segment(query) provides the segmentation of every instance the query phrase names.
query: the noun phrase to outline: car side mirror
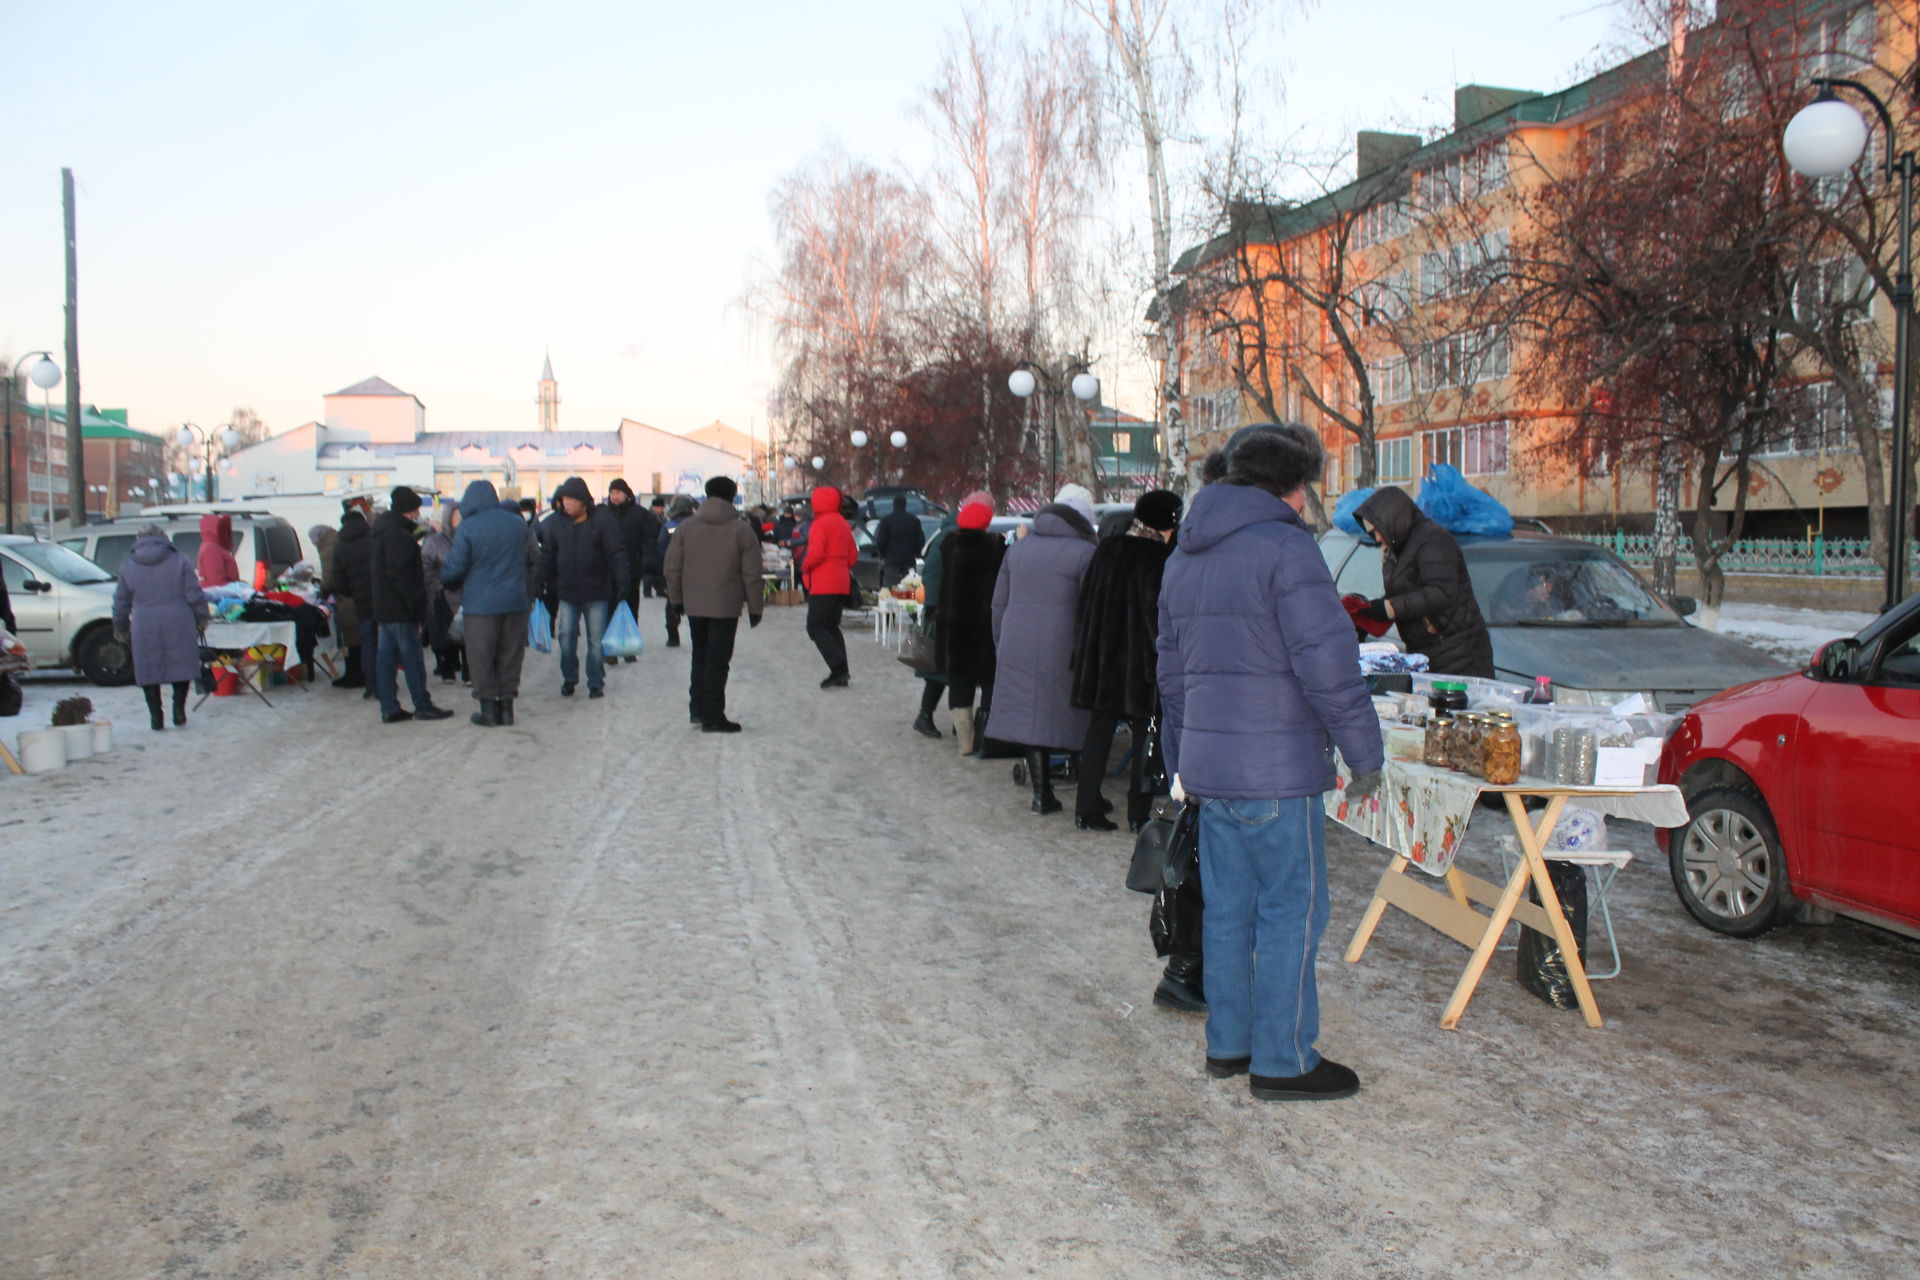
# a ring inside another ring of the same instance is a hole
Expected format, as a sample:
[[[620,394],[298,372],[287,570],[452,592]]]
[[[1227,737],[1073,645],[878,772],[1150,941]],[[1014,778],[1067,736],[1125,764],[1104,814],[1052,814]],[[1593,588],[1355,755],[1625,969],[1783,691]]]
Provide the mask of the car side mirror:
[[[42,593],[51,592],[53,584],[29,577],[23,584],[24,590],[35,593]]]
[[[1858,639],[1843,638],[1831,641],[1821,647],[1816,653],[1813,665],[1820,678],[1832,681],[1844,681],[1852,678],[1861,649]]]
[[[1696,598],[1689,596],[1674,596],[1670,598],[1670,603],[1678,614],[1683,617],[1691,617],[1698,611],[1699,603]]]

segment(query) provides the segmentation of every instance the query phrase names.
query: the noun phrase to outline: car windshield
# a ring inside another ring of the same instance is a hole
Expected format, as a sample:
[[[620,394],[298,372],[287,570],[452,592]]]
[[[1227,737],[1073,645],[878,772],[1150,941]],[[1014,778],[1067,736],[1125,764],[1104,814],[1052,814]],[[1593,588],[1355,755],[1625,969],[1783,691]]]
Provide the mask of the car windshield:
[[[65,547],[52,543],[32,541],[10,544],[10,551],[53,578],[64,583],[75,584],[113,582],[115,578],[94,562]]]
[[[1490,626],[1685,625],[1676,614],[1650,593],[1620,560],[1598,548],[1517,540],[1511,544],[1473,546],[1466,556],[1470,576]]]

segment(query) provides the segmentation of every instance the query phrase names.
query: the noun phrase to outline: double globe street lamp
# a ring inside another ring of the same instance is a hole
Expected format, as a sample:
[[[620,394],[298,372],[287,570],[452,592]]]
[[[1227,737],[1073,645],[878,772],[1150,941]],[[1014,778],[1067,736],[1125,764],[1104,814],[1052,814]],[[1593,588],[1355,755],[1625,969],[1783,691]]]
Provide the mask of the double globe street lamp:
[[[1865,153],[1870,128],[1859,112],[1839,99],[1837,90],[1849,89],[1870,103],[1880,118],[1884,137],[1883,178],[1898,185],[1897,255],[1891,300],[1894,313],[1894,385],[1891,501],[1885,611],[1897,606],[1905,596],[1907,555],[1912,523],[1911,468],[1909,457],[1910,384],[1909,363],[1913,319],[1912,226],[1916,157],[1911,149],[1895,155],[1893,119],[1886,105],[1870,88],[1850,78],[1817,77],[1811,82],[1820,89],[1816,100],[1797,113],[1785,128],[1782,144],[1787,161],[1796,172],[1816,180],[1847,174]]]
[[[175,437],[176,443],[183,448],[192,449],[197,439],[203,450],[204,461],[200,469],[205,475],[205,500],[209,503],[215,502],[214,485],[214,449],[216,444],[229,451],[238,447],[242,442],[240,434],[229,426],[208,430],[190,422],[182,424]]]
[[[29,359],[39,358],[27,375],[32,384],[47,393],[62,381],[62,371],[46,350],[28,352],[17,361],[6,386],[4,412],[5,481],[6,489],[6,531],[10,534],[15,531],[15,487],[13,433],[13,408],[14,390],[18,386],[22,368]],[[51,433],[50,413],[45,419],[47,430]],[[49,450],[49,485],[51,485],[51,454]],[[51,499],[49,505],[49,520],[51,520]]]
[[[1026,400],[1042,388],[1046,392],[1049,414],[1049,497],[1058,491],[1057,466],[1059,431],[1059,409],[1068,388],[1076,399],[1084,403],[1095,402],[1100,394],[1100,380],[1091,373],[1085,360],[1075,360],[1058,374],[1033,361],[1021,361],[1009,375],[1007,387],[1016,396]]]

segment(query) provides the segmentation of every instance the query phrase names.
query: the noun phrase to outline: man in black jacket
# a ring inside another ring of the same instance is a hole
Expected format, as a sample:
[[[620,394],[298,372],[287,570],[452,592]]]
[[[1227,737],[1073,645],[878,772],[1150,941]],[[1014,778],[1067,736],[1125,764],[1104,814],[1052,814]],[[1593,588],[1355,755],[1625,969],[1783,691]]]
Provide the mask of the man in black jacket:
[[[660,597],[664,599],[666,595],[662,554],[660,550],[661,533],[665,525],[667,505],[663,497],[655,496],[647,507],[640,510],[639,517],[643,533],[638,558],[630,561],[630,566],[640,578],[642,598]]]
[[[912,568],[925,544],[924,530],[918,518],[909,513],[906,495],[895,495],[891,512],[880,520],[874,534],[874,547],[884,564],[883,587],[890,587],[898,583]]]
[[[423,500],[409,487],[402,485],[392,491],[389,510],[375,520],[371,542],[371,611],[379,630],[375,671],[382,723],[450,718],[452,712],[433,705],[428,689],[419,629],[427,618],[428,601],[416,527]],[[396,668],[404,669],[414,709],[411,713],[399,707]]]
[[[647,510],[638,504],[630,487],[623,478],[615,478],[609,485],[605,508],[617,526],[630,570],[626,594],[615,598],[612,604],[627,603],[637,621],[642,587],[641,574],[648,539],[658,540],[658,525]],[[624,660],[629,663],[638,662],[638,657],[629,656]]]
[[[613,517],[604,509],[596,509],[584,479],[574,475],[563,482],[558,491],[560,510],[549,520],[543,540],[543,580],[559,602],[555,615],[556,634],[559,641],[563,697],[575,693],[579,675],[578,638],[584,620],[587,637],[586,673],[590,699],[604,696],[604,659],[602,641],[610,611],[609,595],[625,600],[631,587],[631,573],[625,545]]]
[[[333,574],[329,584],[334,595],[350,602],[355,633],[341,637],[349,645],[348,674],[339,688],[362,688],[364,699],[377,698],[378,625],[372,612],[372,548],[370,524],[361,498],[343,501],[343,514],[333,552]]]
[[[1396,622],[1407,651],[1427,655],[1432,673],[1494,678],[1495,672],[1490,634],[1476,600],[1462,551],[1450,532],[1420,511],[1411,497],[1397,487],[1381,487],[1359,505],[1354,514],[1382,549],[1384,590],[1381,598],[1370,602],[1360,614],[1379,622]]]

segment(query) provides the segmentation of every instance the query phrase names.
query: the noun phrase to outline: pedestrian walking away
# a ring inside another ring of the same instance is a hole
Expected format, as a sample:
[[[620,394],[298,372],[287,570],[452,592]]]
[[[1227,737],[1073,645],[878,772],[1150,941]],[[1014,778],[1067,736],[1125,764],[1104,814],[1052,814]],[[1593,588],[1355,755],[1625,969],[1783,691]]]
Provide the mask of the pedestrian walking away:
[[[657,542],[659,527],[649,512],[638,504],[628,483],[622,478],[616,478],[609,483],[605,510],[614,518],[626,551],[629,570],[628,584],[625,594],[614,599],[614,605],[625,602],[638,619],[647,549],[650,543]],[[638,661],[637,656],[627,656],[624,661],[631,664]]]
[[[761,624],[763,604],[760,539],[735,510],[736,483],[724,476],[710,478],[705,485],[706,499],[691,519],[680,526],[670,540],[664,565],[670,604],[680,607],[686,616],[692,648],[689,687],[689,717],[706,733],[734,733],[742,727],[726,715],[726,690],[741,611],[747,610],[752,628]]]
[[[379,629],[376,689],[383,723],[450,718],[452,712],[434,705],[427,686],[421,636],[428,609],[427,590],[416,526],[423,503],[416,491],[405,485],[392,489],[388,511],[376,518],[372,534],[372,612]],[[413,706],[411,714],[399,705],[397,683],[403,671]]]
[[[372,544],[370,523],[360,499],[343,502],[343,513],[334,550],[334,574],[331,590],[351,608],[344,612],[342,640],[356,647],[349,651],[348,677],[354,673],[354,659],[357,651],[360,680],[342,686],[362,688],[365,699],[377,697],[378,627],[373,611]],[[350,623],[354,630],[345,630]]]
[[[682,618],[681,610],[670,599],[665,588],[664,573],[665,559],[672,537],[679,527],[692,517],[698,506],[690,497],[680,496],[675,498],[658,538],[657,551],[661,568],[661,597],[666,600],[664,607],[664,618],[667,634],[666,647],[681,647],[680,625]]]
[[[643,542],[639,564],[643,598],[665,598],[664,561],[661,538],[666,523],[667,505],[665,497],[655,496],[641,513]]]
[[[948,709],[954,724],[960,755],[973,755],[978,747],[976,695],[989,697],[995,674],[993,611],[994,592],[1006,550],[1005,542],[988,528],[993,516],[990,495],[977,491],[962,502],[956,516],[956,528],[941,538],[938,597],[928,605],[934,612],[935,661],[947,680]]]
[[[921,574],[922,589],[920,617],[922,626],[930,638],[937,629],[937,614],[944,573],[944,545],[949,535],[958,530],[957,512],[945,517],[936,533],[924,546]],[[926,737],[939,739],[943,736],[934,719],[934,713],[949,688],[944,671],[915,671],[922,684],[918,714],[912,724],[914,731]],[[968,502],[976,495],[969,495]]]
[[[1053,751],[1077,755],[1087,735],[1089,712],[1073,705],[1071,664],[1074,648],[1076,616],[1081,583],[1094,552],[1094,510],[1089,491],[1071,483],[1033,518],[1030,534],[1007,550],[994,590],[993,622],[996,662],[992,721],[994,737],[1025,747],[1034,814],[1049,814],[1062,809],[1052,790],[1050,764]]]
[[[557,490],[561,508],[548,533],[543,551],[542,578],[547,590],[557,601],[556,634],[559,644],[563,697],[574,694],[580,675],[579,639],[583,627],[586,634],[586,676],[590,699],[604,696],[605,667],[602,641],[609,614],[609,596],[625,598],[631,581],[625,545],[611,515],[595,506],[584,478],[572,475]]]
[[[907,498],[903,495],[895,495],[891,512],[879,520],[874,533],[874,549],[883,561],[883,586],[890,588],[906,576],[922,553],[925,543],[924,530],[918,518],[909,513]]]
[[[814,515],[807,540],[801,580],[808,596],[806,631],[829,668],[820,688],[845,688],[851,679],[841,620],[847,600],[854,588],[853,570],[858,554],[849,524],[842,513],[844,497],[831,485],[814,488],[810,500]]]
[[[459,588],[446,586],[442,578],[442,567],[450,551],[462,514],[458,504],[450,504],[437,516],[432,529],[420,542],[423,571],[428,593],[428,644],[435,656],[435,674],[445,681],[468,680],[469,674],[464,644],[452,636],[453,618],[462,608]]]
[[[186,702],[190,684],[200,670],[199,647],[208,619],[207,602],[195,567],[169,539],[161,524],[145,525],[121,566],[112,609],[114,635],[132,649],[135,681],[143,690],[154,732],[165,729],[160,685],[171,685],[174,726],[185,726],[187,714]]]
[[[1490,632],[1477,603],[1460,546],[1449,531],[1425,515],[1402,489],[1390,486],[1377,489],[1355,510],[1355,516],[1379,545],[1383,563],[1383,594],[1360,612],[1376,622],[1395,622],[1407,651],[1427,655],[1432,673],[1495,678]]]
[[[1225,480],[1197,492],[1165,571],[1160,600],[1158,670],[1167,763],[1190,802],[1198,803],[1207,1027],[1206,1070],[1218,1079],[1249,1073],[1251,1093],[1263,1101],[1343,1098],[1359,1088],[1356,1073],[1318,1053],[1319,1015],[1315,961],[1329,911],[1322,794],[1335,784],[1335,745],[1355,775],[1347,793],[1350,803],[1371,803],[1384,759],[1380,732],[1359,666],[1355,631],[1301,510],[1324,465],[1318,436],[1303,426],[1265,424],[1240,430],[1228,443]]]
[[[501,503],[491,482],[480,479],[469,484],[460,502],[461,519],[440,574],[443,583],[461,590],[467,656],[472,680],[472,694],[479,707],[469,719],[481,727],[513,726],[527,636],[527,621],[532,601],[538,595],[539,546],[536,536],[515,507]]]

